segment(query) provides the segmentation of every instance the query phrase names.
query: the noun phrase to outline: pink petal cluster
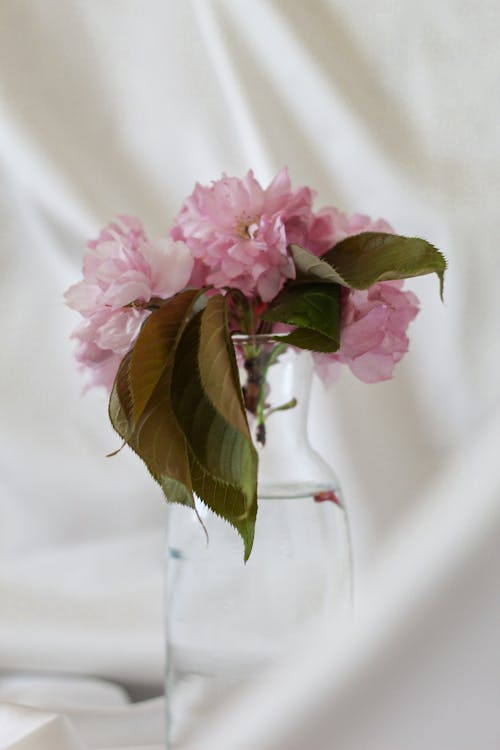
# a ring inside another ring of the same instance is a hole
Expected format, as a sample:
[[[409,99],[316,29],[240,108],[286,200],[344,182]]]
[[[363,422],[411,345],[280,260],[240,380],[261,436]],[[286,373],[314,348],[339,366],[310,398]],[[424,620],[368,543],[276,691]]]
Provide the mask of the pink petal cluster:
[[[240,290],[249,298],[257,296],[267,302],[276,296],[286,279],[294,277],[294,266],[287,253],[287,246],[310,222],[313,192],[304,186],[293,191],[286,168],[279,172],[265,190],[250,171],[243,179],[225,176],[206,187],[197,184],[192,194],[187,198],[178,215],[171,233],[172,238],[186,242],[196,260],[194,278],[196,285],[213,285],[219,289],[232,287]]]
[[[140,221],[132,217],[120,216],[120,222],[109,224],[95,240],[88,242],[83,264],[83,280],[69,288],[65,295],[67,306],[80,312],[84,319],[72,335],[79,343],[76,353],[77,361],[91,372],[89,386],[102,385],[110,390],[122,358],[130,349],[144,320],[150,313],[145,307],[152,297],[168,298],[186,286],[193,270],[193,260],[187,246],[164,239],[153,242],[149,240]]]
[[[369,231],[393,233],[393,229],[389,223],[383,219],[372,220],[369,216],[362,214],[356,214],[349,216],[334,207],[327,206],[311,216],[311,221],[304,235],[292,241],[307,249],[314,254],[320,257],[336,244],[347,237]]]
[[[392,378],[394,366],[401,359],[408,349],[409,340],[406,332],[409,324],[419,312],[419,303],[417,298],[412,292],[403,290],[403,280],[378,282],[367,290],[343,290],[341,328],[340,334],[341,344],[339,350],[333,354],[313,354],[317,370],[325,383],[333,382],[338,376],[341,364],[347,365],[355,376],[366,383],[374,383]]]

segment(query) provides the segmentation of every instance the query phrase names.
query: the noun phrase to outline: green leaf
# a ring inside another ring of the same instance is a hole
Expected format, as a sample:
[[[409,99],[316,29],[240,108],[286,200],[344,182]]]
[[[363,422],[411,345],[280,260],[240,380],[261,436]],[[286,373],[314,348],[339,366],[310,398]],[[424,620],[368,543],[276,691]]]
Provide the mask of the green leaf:
[[[287,323],[299,327],[294,331],[279,340],[306,349],[332,352],[338,350],[340,335],[340,286],[335,283],[301,283],[288,286],[279,294],[262,316],[266,321]]]
[[[339,345],[335,340],[313,330],[305,328],[296,328],[295,330],[286,335],[277,335],[275,340],[306,350],[318,352],[331,353],[337,351]]]
[[[408,278],[433,273],[438,275],[441,299],[443,295],[444,273],[446,269],[446,261],[443,255],[430,243],[422,239],[404,237],[387,233],[366,232],[343,240],[326,253],[323,259],[328,263],[345,279],[346,285],[358,289],[365,289],[380,281]]]
[[[233,346],[229,333],[225,298],[220,295],[210,298],[205,309],[195,315],[182,334],[177,349],[172,380],[172,403],[177,420],[188,442],[193,487],[202,500],[216,513],[237,528],[245,543],[245,560],[249,556],[252,546],[257,500],[257,454],[252,442],[244,408]]]
[[[294,263],[296,271],[296,278],[294,282],[287,282],[292,285],[317,282],[339,284],[345,286],[345,279],[334,270],[331,265],[322,258],[317,257],[307,250],[297,245],[291,244],[288,249]]]
[[[440,287],[440,296],[443,297],[444,273],[446,269],[446,259],[431,243],[419,238],[410,238],[386,233],[366,232],[342,240],[319,259],[301,248],[290,246],[290,252],[295,263],[299,280],[309,280],[313,278],[324,281],[335,282],[354,289],[366,289],[380,281],[401,279],[434,273],[438,276]]]
[[[246,517],[239,517],[238,512],[245,502],[239,491],[235,488],[219,481],[207,472],[196,459],[193,453],[190,449],[189,452],[193,489],[206,505],[224,520],[234,526],[244,541],[244,562],[248,560],[253,546],[257,508],[257,503],[255,502]]]
[[[150,315],[142,327],[134,347],[122,360],[110,397],[109,414],[113,426],[118,433],[145,463],[151,474],[160,485],[169,501],[182,503],[194,507],[190,467],[186,439],[176,420],[171,403],[171,381],[176,348],[190,312],[202,292],[187,289],[166,302],[161,308]]]

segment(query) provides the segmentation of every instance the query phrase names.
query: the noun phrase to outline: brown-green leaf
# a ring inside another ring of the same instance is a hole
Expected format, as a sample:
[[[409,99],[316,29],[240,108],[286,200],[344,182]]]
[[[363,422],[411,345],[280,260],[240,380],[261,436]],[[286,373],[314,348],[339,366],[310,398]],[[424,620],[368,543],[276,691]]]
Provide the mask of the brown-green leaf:
[[[219,295],[210,298],[205,309],[195,315],[184,331],[178,345],[172,379],[172,403],[175,415],[189,446],[193,487],[202,500],[215,512],[237,528],[245,541],[245,560],[250,555],[257,502],[256,496],[258,459],[249,431],[242,399],[234,352],[228,329],[225,299]]]
[[[187,290],[169,300],[158,310],[152,313],[143,325],[134,346],[121,363],[110,397],[109,414],[114,428],[144,462],[152,475],[162,488],[168,500],[193,506],[191,474],[186,439],[176,420],[171,403],[171,381],[176,347],[193,306],[200,295],[199,291]]]
[[[195,303],[203,292],[195,290],[188,289],[171,298],[167,303],[148,317],[143,325],[139,336],[131,352],[129,370],[130,381],[133,393],[133,419],[137,422],[157,385],[165,369],[167,359],[174,354],[178,339],[184,327],[185,322]]]
[[[133,430],[133,403],[131,391],[129,385],[129,370],[131,351],[122,359],[112,389],[109,402],[109,417],[114,428],[122,438],[126,441]]]
[[[198,356],[198,363],[203,389],[219,413],[224,414],[227,421],[237,430],[250,438],[250,434],[243,399],[234,349],[229,330],[227,315],[227,304],[224,296],[218,295],[210,298],[200,318],[200,338]]]

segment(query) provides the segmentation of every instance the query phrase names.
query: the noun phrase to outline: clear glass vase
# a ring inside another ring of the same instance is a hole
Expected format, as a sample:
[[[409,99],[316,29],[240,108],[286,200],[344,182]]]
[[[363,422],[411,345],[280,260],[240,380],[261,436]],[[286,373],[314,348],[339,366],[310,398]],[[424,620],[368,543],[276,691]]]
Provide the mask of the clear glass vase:
[[[312,356],[258,335],[251,339],[240,337],[236,343],[240,361],[240,375],[250,424],[259,454],[258,507],[254,546],[248,563],[243,562],[243,544],[236,530],[198,502],[198,510],[208,533],[208,541],[196,514],[182,506],[169,505],[166,612],[167,673],[166,686],[167,724],[167,749],[176,750],[184,746],[200,721],[223,714],[232,695],[292,649],[294,640],[313,619],[326,616],[334,623],[349,614],[351,605],[351,558],[347,517],[336,475],[309,443],[307,432],[308,405],[312,376]]]

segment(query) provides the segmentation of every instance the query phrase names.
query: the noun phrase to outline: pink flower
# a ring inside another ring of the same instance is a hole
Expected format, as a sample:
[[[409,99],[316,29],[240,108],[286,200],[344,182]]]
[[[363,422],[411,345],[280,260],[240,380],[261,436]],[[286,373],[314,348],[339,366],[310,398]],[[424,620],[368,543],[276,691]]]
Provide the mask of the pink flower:
[[[407,327],[419,312],[418,298],[411,292],[402,291],[403,280],[377,283],[365,291],[342,289],[342,312],[339,350],[333,354],[314,354],[316,369],[321,378],[327,383],[333,382],[339,377],[342,363],[347,365],[356,377],[364,382],[371,383],[391,379],[395,365],[408,349]],[[373,220],[364,214],[355,214],[349,217],[332,207],[326,207],[317,213],[309,233],[309,249],[319,256],[346,237],[369,231],[393,233],[391,225],[383,219]]]
[[[419,308],[418,298],[411,291],[403,291],[403,280],[379,282],[365,291],[343,289],[342,312],[340,337],[341,343],[339,350],[332,354],[313,354],[317,370],[325,382],[332,382],[338,377],[340,364],[346,364],[355,376],[367,383],[373,383],[392,378],[394,366],[401,359],[408,349],[408,337],[406,332],[409,324],[417,315]]]
[[[172,239],[185,241],[196,259],[193,280],[196,285],[213,285],[217,288],[231,287],[240,289],[248,298],[258,296],[266,302],[274,298],[288,278],[294,278],[294,266],[287,253],[287,245],[291,242],[304,243],[312,217],[313,192],[307,186],[292,190],[288,172],[284,167],[265,190],[250,171],[243,179],[225,176],[208,187],[197,185],[182,207],[171,233]]]
[[[193,260],[187,246],[164,239],[153,242],[149,240],[140,221],[132,217],[121,216],[120,223],[113,223],[107,226],[96,240],[88,242],[83,264],[83,280],[68,289],[65,296],[68,306],[80,312],[84,320],[71,335],[80,342],[75,355],[82,366],[92,371],[90,385],[103,385],[110,390],[121,359],[130,350],[149,311],[145,308],[152,297],[169,298],[187,285],[193,269]]]

